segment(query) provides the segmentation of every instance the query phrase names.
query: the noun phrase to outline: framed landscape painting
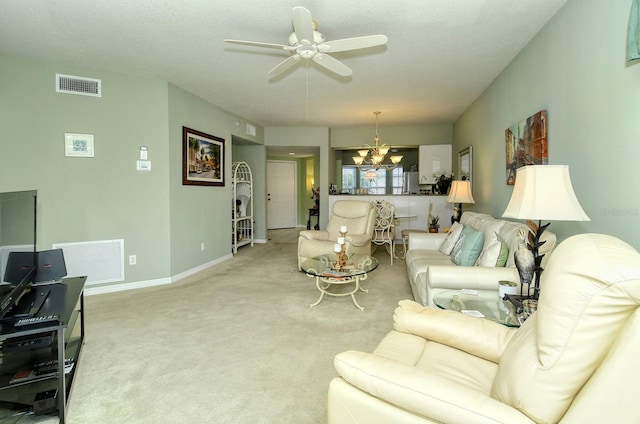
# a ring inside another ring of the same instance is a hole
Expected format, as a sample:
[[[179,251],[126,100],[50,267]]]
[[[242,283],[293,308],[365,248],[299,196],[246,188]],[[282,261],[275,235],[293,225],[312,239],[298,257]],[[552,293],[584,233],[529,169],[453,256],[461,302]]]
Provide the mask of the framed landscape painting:
[[[183,185],[224,186],[224,156],[225,140],[187,127],[183,127]]]

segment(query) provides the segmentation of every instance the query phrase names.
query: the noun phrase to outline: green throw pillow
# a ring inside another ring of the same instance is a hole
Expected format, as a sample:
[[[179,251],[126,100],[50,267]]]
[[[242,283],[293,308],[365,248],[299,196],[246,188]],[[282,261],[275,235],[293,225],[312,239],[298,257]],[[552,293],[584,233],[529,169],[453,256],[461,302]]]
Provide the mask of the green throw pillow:
[[[506,244],[503,240],[496,236],[496,239],[492,240],[479,256],[476,264],[477,266],[492,267],[504,267],[508,259],[509,252]]]
[[[483,233],[475,230],[468,226],[464,226],[462,233],[455,246],[452,253],[452,259],[455,264],[462,266],[474,266],[482,250],[484,242],[484,237]]]

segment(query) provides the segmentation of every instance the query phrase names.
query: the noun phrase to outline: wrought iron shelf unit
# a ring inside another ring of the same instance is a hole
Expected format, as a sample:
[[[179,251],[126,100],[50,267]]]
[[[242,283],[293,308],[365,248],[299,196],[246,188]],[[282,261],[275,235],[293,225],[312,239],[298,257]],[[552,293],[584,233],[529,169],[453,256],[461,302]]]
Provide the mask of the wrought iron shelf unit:
[[[253,185],[251,169],[246,162],[233,162],[232,167],[232,249],[234,254],[237,253],[237,249],[242,246],[250,244],[252,247],[254,243],[253,196]]]

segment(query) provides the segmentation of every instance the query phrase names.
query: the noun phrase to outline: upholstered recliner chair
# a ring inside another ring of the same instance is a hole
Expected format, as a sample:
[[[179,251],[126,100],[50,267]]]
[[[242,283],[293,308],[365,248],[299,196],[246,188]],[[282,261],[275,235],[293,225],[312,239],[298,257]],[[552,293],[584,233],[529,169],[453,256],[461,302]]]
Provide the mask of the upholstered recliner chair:
[[[371,241],[375,223],[376,209],[370,202],[353,200],[341,200],[335,202],[325,231],[321,230],[303,230],[299,232],[298,251],[298,268],[301,269],[301,265],[305,260],[316,256],[333,253],[333,248],[339,236],[339,230],[341,226],[347,226],[348,232],[346,238],[346,255],[357,253],[371,255]]]
[[[561,423],[565,424],[606,423],[640,423],[640,406],[637,387],[640,380],[640,254],[629,245],[613,237],[599,234],[584,234],[568,238],[554,250],[542,275],[540,300],[537,311],[518,329],[510,329],[492,321],[424,306],[409,300],[401,301],[394,314],[394,329],[382,341],[373,353],[349,351],[336,355],[334,363],[339,375],[330,384],[328,404],[328,423],[475,423]]]

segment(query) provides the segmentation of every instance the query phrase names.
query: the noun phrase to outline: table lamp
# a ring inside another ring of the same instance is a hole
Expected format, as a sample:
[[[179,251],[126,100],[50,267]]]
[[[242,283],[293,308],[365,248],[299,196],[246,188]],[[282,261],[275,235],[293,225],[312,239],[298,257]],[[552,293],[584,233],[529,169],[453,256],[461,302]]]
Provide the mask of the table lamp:
[[[458,203],[458,207],[454,205],[454,213],[451,219],[451,223],[459,222],[462,214],[462,204],[467,203],[471,204],[475,203],[471,191],[471,182],[466,180],[458,181],[457,180],[452,182],[446,201],[452,203]]]
[[[544,268],[540,266],[543,255],[539,255],[538,249],[544,242],[540,242],[541,235],[551,223],[542,225],[542,220],[576,221],[590,221],[577,199],[573,189],[567,165],[533,165],[519,168],[516,173],[516,179],[512,195],[508,205],[502,217],[530,220],[538,220],[538,226],[532,225],[536,229],[533,241],[529,243],[535,262],[535,272],[534,298],[538,300],[540,276]]]

